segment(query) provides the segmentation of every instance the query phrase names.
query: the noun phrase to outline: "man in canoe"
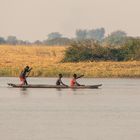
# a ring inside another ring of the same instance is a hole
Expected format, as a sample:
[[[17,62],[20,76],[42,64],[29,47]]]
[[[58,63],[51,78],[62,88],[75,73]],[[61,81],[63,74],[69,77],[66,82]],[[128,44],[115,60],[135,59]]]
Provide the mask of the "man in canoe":
[[[56,84],[58,86],[63,85],[64,86],[68,86],[62,82],[62,79],[63,75],[61,74],[59,74],[59,78],[57,79]]]
[[[76,80],[84,76],[85,75],[77,76],[77,74],[74,74],[73,76],[73,80],[72,78],[70,85],[72,86],[70,87],[79,86],[83,86],[85,85],[80,85]]]
[[[20,80],[22,83],[22,85],[28,85],[26,78],[29,76],[30,72],[30,71],[33,69],[28,66],[27,66],[21,71],[20,76]]]

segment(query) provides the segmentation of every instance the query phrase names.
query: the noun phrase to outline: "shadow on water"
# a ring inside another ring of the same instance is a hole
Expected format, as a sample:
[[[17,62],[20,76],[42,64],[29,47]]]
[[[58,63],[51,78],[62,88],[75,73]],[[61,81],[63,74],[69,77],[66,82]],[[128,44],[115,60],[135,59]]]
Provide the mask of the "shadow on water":
[[[20,90],[20,94],[24,96],[27,96],[29,93],[27,88],[21,88]]]
[[[90,90],[92,89],[82,90],[72,89],[72,94],[75,95],[96,95],[94,94],[98,95],[96,94],[102,94],[102,90],[100,89],[94,89]]]
[[[70,95],[93,95],[102,94],[102,89],[100,88],[98,89],[56,89],[56,93],[60,96],[67,95],[65,94]]]
[[[62,90],[63,89],[60,88],[56,89],[56,90],[59,96],[62,96]]]

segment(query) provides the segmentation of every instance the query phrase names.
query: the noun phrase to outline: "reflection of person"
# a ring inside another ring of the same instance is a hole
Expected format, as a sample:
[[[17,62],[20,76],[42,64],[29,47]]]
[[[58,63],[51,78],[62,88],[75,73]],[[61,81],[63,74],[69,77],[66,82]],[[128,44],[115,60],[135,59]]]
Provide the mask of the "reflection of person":
[[[61,74],[59,74],[59,78],[57,79],[56,84],[56,85],[60,86],[58,85],[68,86],[62,82],[62,79],[63,75]]]
[[[21,71],[20,76],[20,80],[22,83],[22,85],[28,85],[26,78],[28,77],[30,72],[30,71],[33,69],[28,66],[27,66]]]
[[[70,87],[77,86],[82,86],[84,85],[80,85],[76,80],[84,76],[85,75],[77,76],[75,73],[73,76],[73,80],[72,78],[70,85],[72,86]]]

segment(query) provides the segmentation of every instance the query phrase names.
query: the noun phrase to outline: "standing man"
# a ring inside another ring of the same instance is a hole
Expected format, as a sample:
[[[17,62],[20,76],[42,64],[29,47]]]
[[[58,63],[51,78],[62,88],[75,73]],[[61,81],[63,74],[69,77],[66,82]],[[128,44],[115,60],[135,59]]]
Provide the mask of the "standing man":
[[[30,71],[33,69],[28,66],[26,66],[21,72],[19,77],[21,82],[23,83],[20,85],[28,85],[26,78],[29,76],[30,72]]]

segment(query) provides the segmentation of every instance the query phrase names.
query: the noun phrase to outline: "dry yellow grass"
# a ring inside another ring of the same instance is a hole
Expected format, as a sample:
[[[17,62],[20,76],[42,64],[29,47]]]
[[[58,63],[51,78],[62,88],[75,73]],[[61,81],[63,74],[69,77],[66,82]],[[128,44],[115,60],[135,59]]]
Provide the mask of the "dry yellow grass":
[[[119,62],[90,62],[70,63],[60,63],[64,55],[64,54],[66,47],[57,46],[53,47],[41,46],[11,46],[1,45],[0,48],[0,76],[18,76],[23,67],[27,65],[33,67],[33,72],[32,70],[31,76],[55,76],[59,73],[63,73],[65,76],[69,76],[73,74],[74,73],[83,74],[87,77],[140,77],[140,61]]]
[[[0,67],[10,67],[15,68],[20,67],[24,67],[25,65],[29,65],[33,67],[39,66],[44,67],[48,66],[48,64],[52,63],[56,63],[62,59],[63,54],[65,50],[65,48],[63,47],[53,47],[35,46],[6,46],[2,45],[4,46],[0,46]]]

